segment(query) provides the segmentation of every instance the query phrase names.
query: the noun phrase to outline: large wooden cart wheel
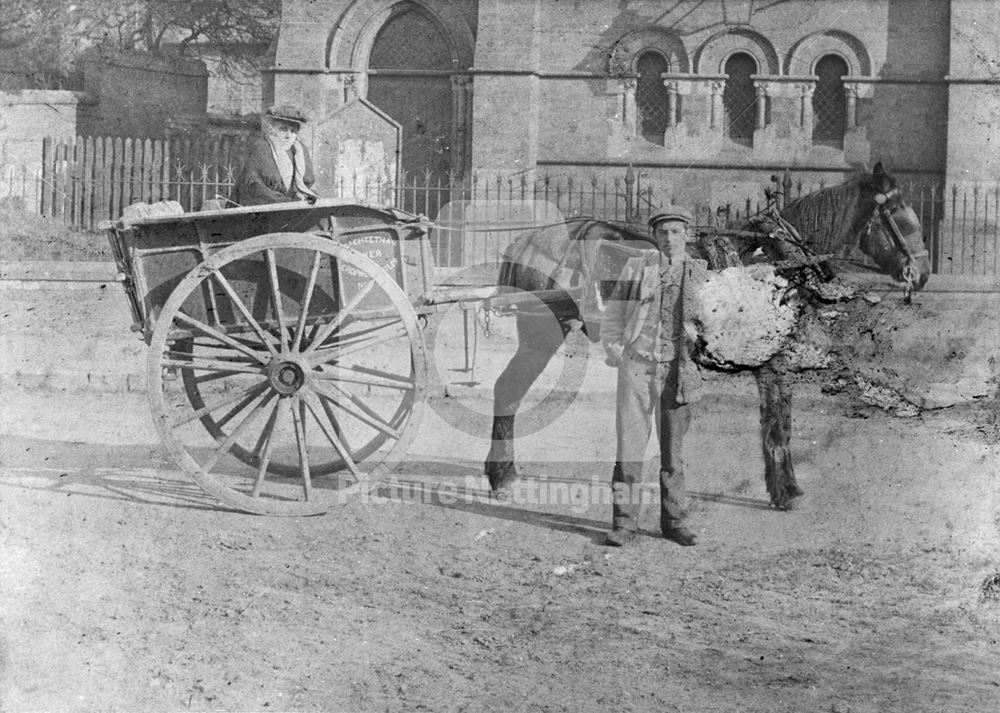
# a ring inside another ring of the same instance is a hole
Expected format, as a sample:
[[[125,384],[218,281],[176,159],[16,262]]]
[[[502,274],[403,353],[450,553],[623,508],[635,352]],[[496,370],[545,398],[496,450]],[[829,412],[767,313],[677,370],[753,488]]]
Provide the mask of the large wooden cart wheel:
[[[251,238],[217,252],[179,282],[162,309],[152,336],[147,367],[148,392],[154,421],[162,439],[180,467],[207,491],[232,507],[260,514],[307,515],[322,513],[364,488],[371,488],[406,452],[423,412],[426,383],[426,352],[413,307],[391,276],[368,257],[328,239],[309,234],[279,233]]]

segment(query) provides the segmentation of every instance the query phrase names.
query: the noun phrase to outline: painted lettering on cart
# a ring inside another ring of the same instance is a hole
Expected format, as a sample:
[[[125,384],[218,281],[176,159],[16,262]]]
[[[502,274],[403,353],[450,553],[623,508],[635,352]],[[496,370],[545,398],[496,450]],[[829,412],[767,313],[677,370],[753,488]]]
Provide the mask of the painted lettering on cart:
[[[391,275],[395,275],[396,269],[400,261],[396,253],[396,241],[389,235],[376,233],[353,236],[345,242],[348,246],[372,260]],[[342,265],[340,269],[343,274],[362,279],[367,277],[363,272],[349,265]]]

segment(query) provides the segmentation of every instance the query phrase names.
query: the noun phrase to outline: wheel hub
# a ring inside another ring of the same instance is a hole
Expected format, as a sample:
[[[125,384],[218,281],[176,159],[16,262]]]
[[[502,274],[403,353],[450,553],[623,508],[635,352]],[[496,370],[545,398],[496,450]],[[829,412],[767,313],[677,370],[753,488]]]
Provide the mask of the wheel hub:
[[[281,361],[275,363],[270,367],[268,376],[271,386],[279,393],[283,395],[289,395],[298,391],[302,386],[305,379],[303,369],[297,364],[293,362]]]

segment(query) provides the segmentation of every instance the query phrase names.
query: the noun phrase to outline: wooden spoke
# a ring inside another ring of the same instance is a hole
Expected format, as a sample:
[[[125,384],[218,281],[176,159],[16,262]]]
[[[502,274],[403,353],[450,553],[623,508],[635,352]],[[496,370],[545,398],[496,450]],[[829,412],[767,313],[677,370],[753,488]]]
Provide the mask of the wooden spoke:
[[[177,320],[185,323],[197,329],[207,336],[209,336],[246,355],[257,362],[263,363],[264,361],[261,354],[208,325],[188,315],[179,312],[176,316]]]
[[[276,394],[273,391],[266,394],[260,402],[219,446],[216,450],[205,463],[201,464],[201,467],[207,474],[230,449],[237,440],[246,432]]]
[[[317,384],[320,397],[328,400],[349,415],[395,439],[400,439],[400,432],[382,419],[380,415],[372,410],[357,397],[347,393],[333,385],[337,392],[343,395],[359,408],[360,412],[350,408],[329,391],[326,390],[326,385]]]
[[[330,346],[346,346],[363,340],[376,333],[395,326],[404,327],[400,334],[405,334],[405,329],[402,320],[398,319],[392,319],[379,322],[363,328],[348,332],[346,329],[357,324],[356,320],[345,321],[342,325],[345,331],[340,331],[326,339],[330,340],[317,348],[318,351],[322,351],[325,344],[327,349]]]
[[[250,359],[240,355],[229,355],[225,353],[217,353],[214,351],[206,353],[196,353],[192,351],[179,351],[174,349],[170,349],[163,352],[166,357],[186,360],[191,361],[194,359],[211,359],[216,362],[221,363],[231,364],[239,368],[240,365],[253,365],[261,363],[254,359]]]
[[[346,454],[350,459],[356,462],[358,458],[347,439],[347,435],[342,430],[340,426],[340,421],[334,413],[327,399],[319,399],[319,400],[335,434],[345,448]]]
[[[277,418],[281,404],[279,399],[274,406],[254,450],[260,460],[251,494],[252,498],[259,498],[265,480],[268,467],[270,463],[273,440],[273,433],[276,427]]]
[[[269,282],[271,290],[272,304],[274,309],[279,331],[281,335],[280,346],[280,351],[284,354],[286,346],[286,341],[290,336],[286,323],[281,296],[276,263],[273,249],[269,249],[265,251],[265,256],[268,272]]]
[[[356,479],[362,480],[364,477],[345,445],[337,435],[329,430],[326,424],[317,412],[312,403],[311,399],[305,398],[303,400],[319,426],[322,432],[338,452]],[[332,412],[327,409],[325,409],[331,424],[335,423]]]
[[[261,370],[250,365],[243,365],[230,362],[195,358],[187,360],[165,358],[160,363],[166,367],[174,367],[189,370],[212,371],[224,371],[234,375],[238,373],[260,375]]]
[[[273,337],[267,333],[252,315],[247,307],[240,298],[233,287],[221,272],[221,269],[217,268],[213,271],[213,274],[223,288],[230,300],[253,330],[272,356],[277,356],[277,352],[274,348],[273,343]]]
[[[412,376],[406,376],[399,374],[372,367],[368,367],[356,364],[349,366],[350,370],[369,375],[397,381],[403,383],[412,384],[413,379]]]
[[[264,392],[270,386],[266,380],[248,387],[232,395],[227,396],[216,401],[210,403],[184,416],[170,422],[170,427],[177,427],[190,422],[212,412],[230,405],[236,402],[246,399],[248,403]]]
[[[321,328],[315,339],[311,343],[302,353],[308,355],[315,351],[340,325],[344,320],[348,318],[361,302],[365,298],[375,285],[375,280],[370,280],[358,292],[337,314],[335,318]]]
[[[227,412],[218,418],[214,419],[214,422],[217,427],[222,428],[254,402],[260,395],[250,396],[243,399]],[[269,383],[264,382],[265,390],[269,387]]]
[[[232,376],[245,373],[246,372],[226,371],[213,371],[202,374],[192,379],[195,384],[200,385],[213,381],[226,378]]]
[[[362,350],[367,350],[388,342],[400,339],[406,339],[408,335],[404,330],[376,337],[364,337],[333,347],[329,347],[316,351],[312,363],[317,366],[341,359]]]
[[[383,476],[407,450],[424,409],[426,353],[413,304],[394,278],[369,258],[327,238],[307,233],[270,233],[241,240],[209,254],[174,287],[161,309],[151,337],[147,363],[148,395],[158,433],[179,467],[210,493],[231,507],[262,514],[303,516],[322,513]],[[281,395],[270,377],[271,365],[281,357],[302,368],[305,382],[288,384],[293,394]],[[329,265],[359,276],[342,300],[329,301],[322,289]],[[340,472],[346,477],[320,486],[317,478]],[[371,304],[376,290],[379,297],[377,310]],[[342,367],[344,360],[362,366]],[[168,383],[178,374],[181,384]]]
[[[310,500],[312,488],[307,449],[305,423],[303,417],[304,406],[300,397],[294,396],[289,399],[297,444],[305,499]]]
[[[408,391],[415,387],[412,378],[405,378],[395,375],[379,376],[358,371],[354,366],[349,367],[339,366],[333,371],[320,371],[312,372],[312,376],[320,381],[336,381]]]
[[[301,310],[296,328],[293,342],[291,346],[291,351],[296,352],[300,349],[301,345],[302,336],[305,330],[305,326],[321,263],[322,254],[317,251],[314,254],[309,276],[302,301]]]

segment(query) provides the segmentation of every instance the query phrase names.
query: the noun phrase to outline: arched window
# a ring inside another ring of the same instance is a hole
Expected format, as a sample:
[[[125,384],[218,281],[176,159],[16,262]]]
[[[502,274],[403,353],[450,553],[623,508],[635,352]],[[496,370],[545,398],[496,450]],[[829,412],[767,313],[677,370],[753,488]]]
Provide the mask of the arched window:
[[[723,95],[726,135],[737,142],[749,144],[752,140],[755,123],[755,90],[751,76],[757,73],[757,63],[751,55],[741,52],[733,55],[726,61],[724,72],[727,76]]]
[[[814,122],[813,131],[813,143],[842,147],[845,132],[846,118],[846,96],[842,77],[848,74],[848,66],[843,58],[833,54],[822,57],[816,64],[815,73],[819,78],[812,98]]]
[[[640,55],[636,64],[638,78],[636,86],[636,105],[640,131],[643,137],[652,142],[660,144],[664,144],[664,134],[668,125],[668,107],[667,92],[660,75],[668,71],[669,67],[668,61],[659,52],[647,51]]]
[[[381,29],[375,38],[369,58],[368,99],[402,125],[401,166],[408,177],[427,175],[428,170],[433,176],[446,176],[451,168],[451,143],[453,130],[451,73],[461,68],[453,67],[451,47],[446,31],[432,18],[411,6],[393,15]]]

